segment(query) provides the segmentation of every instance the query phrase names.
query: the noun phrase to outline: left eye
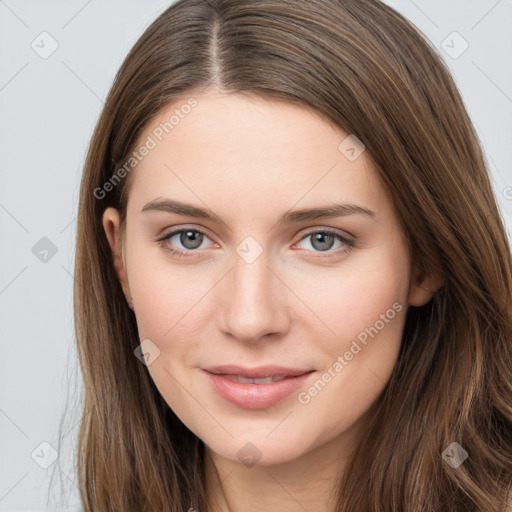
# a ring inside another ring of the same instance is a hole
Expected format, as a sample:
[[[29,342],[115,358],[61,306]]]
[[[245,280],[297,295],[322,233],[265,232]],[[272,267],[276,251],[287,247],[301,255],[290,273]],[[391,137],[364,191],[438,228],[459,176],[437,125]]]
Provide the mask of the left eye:
[[[301,239],[301,242],[309,239],[311,240],[310,244],[315,252],[325,252],[331,250],[337,240],[340,244],[338,247],[333,249],[338,249],[344,246],[347,248],[353,247],[354,243],[350,240],[335,232],[331,231],[322,231],[314,231],[307,234]]]

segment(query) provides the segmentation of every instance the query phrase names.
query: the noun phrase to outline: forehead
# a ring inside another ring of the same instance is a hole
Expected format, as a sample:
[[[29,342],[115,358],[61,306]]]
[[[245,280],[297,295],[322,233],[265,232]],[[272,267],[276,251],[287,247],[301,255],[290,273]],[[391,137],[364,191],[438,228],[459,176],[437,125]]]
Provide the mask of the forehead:
[[[147,126],[137,141],[136,148],[141,148],[145,145],[151,148],[137,165],[132,176],[132,191],[138,206],[159,196],[186,196],[191,199],[206,198],[221,203],[241,197],[247,200],[237,203],[240,208],[268,208],[270,201],[284,205],[302,200],[326,199],[331,201],[356,200],[373,202],[373,210],[381,200],[383,190],[372,167],[371,161],[353,137],[311,109],[300,105],[239,94],[208,93],[184,96],[161,111]],[[346,148],[351,145],[356,148],[355,159],[347,157]]]

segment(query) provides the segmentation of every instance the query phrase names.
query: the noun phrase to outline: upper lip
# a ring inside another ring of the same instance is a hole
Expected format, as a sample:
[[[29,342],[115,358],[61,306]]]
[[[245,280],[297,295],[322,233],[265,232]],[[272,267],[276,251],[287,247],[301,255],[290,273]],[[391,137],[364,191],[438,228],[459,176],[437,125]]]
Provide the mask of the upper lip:
[[[277,377],[282,376],[298,376],[314,371],[310,369],[294,368],[272,365],[262,366],[250,368],[234,365],[222,365],[204,368],[203,369],[207,372],[220,375],[234,375],[251,378]]]

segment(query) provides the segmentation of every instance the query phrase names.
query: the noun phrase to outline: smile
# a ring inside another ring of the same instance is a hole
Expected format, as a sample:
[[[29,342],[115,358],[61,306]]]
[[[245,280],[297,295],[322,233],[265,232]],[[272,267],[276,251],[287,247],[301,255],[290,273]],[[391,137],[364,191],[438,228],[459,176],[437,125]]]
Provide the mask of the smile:
[[[206,370],[201,370],[206,376],[210,385],[216,393],[226,401],[235,406],[246,409],[261,409],[269,407],[276,404],[299,389],[310,377],[315,371],[310,371],[304,372],[298,375],[271,375],[260,377],[251,377],[235,374],[218,374],[212,373]]]

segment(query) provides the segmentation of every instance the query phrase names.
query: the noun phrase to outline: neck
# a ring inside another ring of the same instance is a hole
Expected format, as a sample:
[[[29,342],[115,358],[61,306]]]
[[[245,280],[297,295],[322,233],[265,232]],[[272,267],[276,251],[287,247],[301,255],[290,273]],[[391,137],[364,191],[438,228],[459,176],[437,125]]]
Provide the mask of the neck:
[[[355,423],[350,430],[327,442],[314,447],[299,457],[279,464],[248,466],[236,461],[222,457],[205,445],[205,469],[208,498],[208,512],[266,512],[270,510],[280,510],[280,512],[302,512],[306,510],[321,510],[327,512],[333,512],[337,509],[334,500],[337,482],[340,477],[361,433],[361,425]]]

